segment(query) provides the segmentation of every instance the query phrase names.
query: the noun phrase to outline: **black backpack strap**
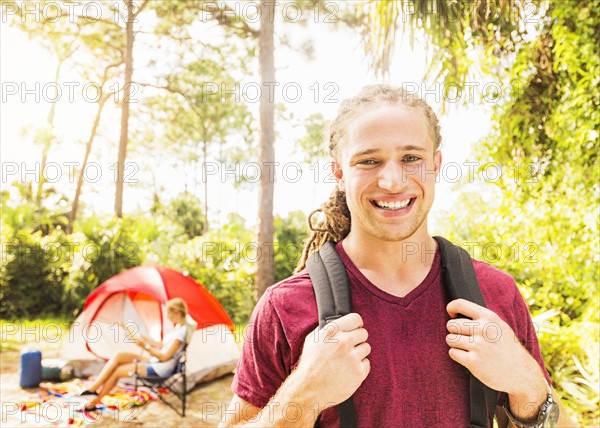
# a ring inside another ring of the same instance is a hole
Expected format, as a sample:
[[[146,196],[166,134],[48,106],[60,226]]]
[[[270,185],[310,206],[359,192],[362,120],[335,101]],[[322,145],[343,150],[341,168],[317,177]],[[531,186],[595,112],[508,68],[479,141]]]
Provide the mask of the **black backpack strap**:
[[[467,251],[442,237],[436,236],[436,240],[440,249],[442,264],[442,276],[451,300],[462,298],[473,302],[481,306],[486,307],[474,270],[471,258]],[[498,392],[486,386],[470,373],[470,411],[471,417],[470,428],[486,428],[492,424],[498,397]]]
[[[314,253],[307,259],[307,267],[315,292],[317,302],[319,318],[319,324],[321,328],[330,321],[350,313],[352,308],[351,301],[350,284],[345,267],[338,254],[333,243],[327,242],[318,253]],[[471,258],[467,251],[453,244],[444,238],[436,236],[435,238],[440,248],[442,263],[442,278],[452,300],[463,298],[485,307],[485,303],[474,271]],[[470,428],[486,428],[492,425],[498,395],[497,391],[486,386],[470,373],[470,409],[471,417]],[[341,428],[353,428],[357,426],[355,409],[352,397],[337,406],[340,418]],[[319,424],[318,418],[314,426]]]
[[[313,253],[307,260],[306,266],[312,282],[315,293],[317,303],[320,329],[324,327],[327,323],[351,312],[352,308],[350,285],[346,269],[332,242],[326,242],[318,253]],[[340,420],[341,428],[357,428],[356,414],[352,396],[337,406]],[[319,425],[319,419],[316,420],[315,427]]]

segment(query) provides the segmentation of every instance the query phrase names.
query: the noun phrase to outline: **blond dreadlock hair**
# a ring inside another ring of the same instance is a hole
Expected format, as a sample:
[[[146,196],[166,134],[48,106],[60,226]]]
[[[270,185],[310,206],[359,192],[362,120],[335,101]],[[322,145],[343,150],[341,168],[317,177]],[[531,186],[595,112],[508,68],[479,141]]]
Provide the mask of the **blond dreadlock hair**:
[[[340,144],[343,140],[350,121],[354,119],[358,114],[376,106],[387,105],[397,105],[417,109],[423,113],[427,121],[435,150],[439,149],[442,140],[438,118],[431,107],[423,100],[415,94],[407,92],[403,88],[382,84],[365,86],[355,97],[342,101],[337,116],[330,125],[329,134],[329,153],[336,162],[340,159],[339,152]],[[319,208],[311,212],[308,217],[308,225],[310,232],[295,272],[302,270],[311,254],[318,251],[328,240],[336,243],[344,239],[350,231],[351,223],[351,216],[346,201],[345,193],[341,191],[336,187],[326,202]],[[317,224],[313,224],[313,218],[317,213],[321,213],[321,218]]]

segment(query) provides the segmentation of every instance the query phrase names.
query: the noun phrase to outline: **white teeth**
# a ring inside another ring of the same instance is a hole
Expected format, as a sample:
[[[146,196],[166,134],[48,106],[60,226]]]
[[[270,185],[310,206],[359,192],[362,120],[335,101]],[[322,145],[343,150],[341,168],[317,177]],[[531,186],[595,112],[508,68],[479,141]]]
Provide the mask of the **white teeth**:
[[[392,210],[396,210],[404,208],[410,203],[410,199],[407,199],[407,200],[395,202],[373,201],[378,207],[387,209]]]

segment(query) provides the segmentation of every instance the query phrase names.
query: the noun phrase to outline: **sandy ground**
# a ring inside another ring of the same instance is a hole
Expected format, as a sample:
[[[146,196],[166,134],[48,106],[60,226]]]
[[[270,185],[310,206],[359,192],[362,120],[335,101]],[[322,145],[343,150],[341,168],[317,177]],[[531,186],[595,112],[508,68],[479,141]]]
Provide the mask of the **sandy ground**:
[[[232,395],[230,387],[233,376],[230,374],[211,382],[199,385],[192,391],[188,393],[188,403],[185,417],[180,416],[162,402],[158,401],[151,402],[140,408],[123,411],[117,421],[115,417],[107,416],[85,426],[92,427],[131,427],[135,426],[160,427],[215,427],[219,423]],[[11,419],[5,415],[14,403],[22,402],[30,393],[34,393],[38,389],[22,389],[19,385],[19,369],[20,353],[16,351],[0,352],[0,398],[2,413],[0,421],[0,426],[5,427]],[[44,358],[57,358],[56,352],[51,345],[42,351]],[[47,425],[41,417],[40,425]]]

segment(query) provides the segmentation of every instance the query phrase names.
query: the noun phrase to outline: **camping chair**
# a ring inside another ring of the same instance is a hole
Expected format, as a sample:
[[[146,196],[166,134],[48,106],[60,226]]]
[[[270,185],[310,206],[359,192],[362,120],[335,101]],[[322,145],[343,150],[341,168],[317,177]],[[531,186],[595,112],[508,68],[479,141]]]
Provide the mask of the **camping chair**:
[[[174,373],[168,377],[152,376],[141,376],[137,374],[137,363],[142,362],[139,360],[135,360],[136,367],[132,376],[135,380],[135,392],[140,385],[148,387],[159,397],[159,399],[181,416],[185,417],[187,393],[186,356],[187,347],[196,328],[197,322],[188,314],[186,320],[186,334],[183,345],[182,350],[175,354],[173,358],[177,360],[176,368]],[[170,394],[175,396],[181,403],[181,414],[173,403],[165,399],[164,395],[169,395],[160,392],[164,389],[169,390]],[[181,379],[181,391],[172,387]]]

